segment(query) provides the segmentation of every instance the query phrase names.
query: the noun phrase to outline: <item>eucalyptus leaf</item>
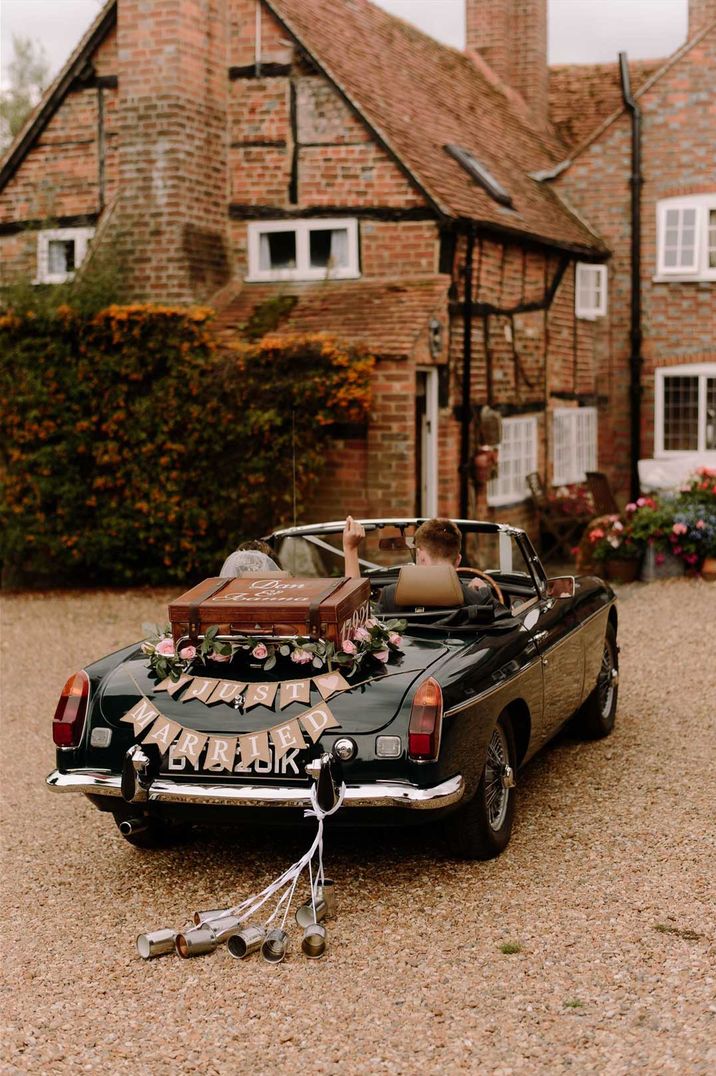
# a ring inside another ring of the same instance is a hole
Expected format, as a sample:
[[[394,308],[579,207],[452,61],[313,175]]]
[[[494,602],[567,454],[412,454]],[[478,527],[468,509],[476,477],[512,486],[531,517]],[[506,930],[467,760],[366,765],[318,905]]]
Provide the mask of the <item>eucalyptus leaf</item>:
[[[276,657],[272,654],[266,661],[263,668],[267,671],[273,668],[276,664]]]
[[[323,658],[316,656],[313,660],[312,665],[317,668],[321,668],[324,663]]]
[[[280,654],[285,657],[290,655],[291,649],[289,645],[283,644],[279,649]]]

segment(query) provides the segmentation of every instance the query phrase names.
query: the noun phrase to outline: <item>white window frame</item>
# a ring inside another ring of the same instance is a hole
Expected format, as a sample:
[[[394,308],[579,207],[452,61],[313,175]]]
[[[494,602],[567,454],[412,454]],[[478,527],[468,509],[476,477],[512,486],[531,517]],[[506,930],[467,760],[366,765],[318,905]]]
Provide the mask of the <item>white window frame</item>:
[[[716,266],[709,268],[709,223],[710,211],[716,212],[716,191],[712,193],[663,199],[657,203],[657,254],[656,275],[653,279],[657,282],[690,282],[716,280]],[[665,248],[666,212],[671,209],[692,209],[696,211],[695,227],[696,231],[693,262],[691,266],[668,266],[664,264]]]
[[[698,454],[707,462],[712,462],[716,457],[716,449],[706,449],[706,379],[716,379],[716,363],[703,363],[701,364],[688,364],[659,368],[655,372],[654,458],[670,458]],[[667,378],[676,376],[683,377],[695,377],[699,379],[698,392],[697,441],[697,449],[669,450],[664,449],[664,420],[665,416],[664,399],[665,382]]]
[[[591,320],[606,316],[607,310],[607,295],[608,281],[607,266],[578,262],[576,266],[575,285],[575,311],[577,318]],[[580,302],[580,297],[585,291],[589,291],[593,301],[588,305]],[[599,300],[596,299],[597,288],[595,283],[599,280]]]
[[[552,412],[552,443],[553,485],[559,486],[585,482],[586,472],[597,470],[598,458],[598,413],[595,407],[575,407],[573,408],[555,408]]]
[[[306,281],[332,279],[352,279],[360,277],[358,237],[358,223],[356,219],[314,218],[310,219],[250,222],[248,226],[248,273],[246,280],[250,282],[297,280]],[[311,268],[309,237],[312,230],[347,229],[348,237],[348,264],[342,267],[330,268]],[[294,231],[296,238],[296,267],[291,269],[277,269],[261,270],[260,265],[260,240],[262,233]]]
[[[69,228],[47,229],[39,232],[37,238],[37,273],[34,284],[60,284],[72,279],[76,270],[82,263],[86,255],[88,245],[96,230],[92,227],[67,227]],[[64,241],[75,240],[75,271],[67,273],[52,273],[49,269],[49,243],[54,240]]]
[[[492,508],[521,502],[529,498],[530,493],[525,480],[527,475],[537,470],[537,415],[505,417],[502,422],[502,440],[499,447],[498,476],[487,483],[487,504]],[[511,470],[509,475],[504,474],[506,462],[519,464],[516,470]]]

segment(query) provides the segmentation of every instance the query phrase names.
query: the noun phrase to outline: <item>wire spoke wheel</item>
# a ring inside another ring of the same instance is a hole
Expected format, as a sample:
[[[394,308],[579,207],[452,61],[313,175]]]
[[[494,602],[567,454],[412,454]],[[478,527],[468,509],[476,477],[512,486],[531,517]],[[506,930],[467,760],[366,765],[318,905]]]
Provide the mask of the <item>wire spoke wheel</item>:
[[[495,728],[488,749],[484,777],[484,792],[488,824],[492,830],[499,831],[504,823],[507,813],[510,792],[509,788],[504,787],[503,776],[510,760],[508,742],[502,726],[498,723]]]
[[[611,710],[615,687],[615,658],[611,641],[608,636],[605,641],[601,666],[597,681],[597,692],[600,711],[603,717],[607,717]]]

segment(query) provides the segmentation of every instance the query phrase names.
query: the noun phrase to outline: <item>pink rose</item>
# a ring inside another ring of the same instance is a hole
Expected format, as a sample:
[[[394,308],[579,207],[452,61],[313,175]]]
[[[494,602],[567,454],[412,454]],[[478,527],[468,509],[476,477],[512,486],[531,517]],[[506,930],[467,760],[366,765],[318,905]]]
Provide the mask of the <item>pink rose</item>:
[[[370,632],[364,627],[357,627],[354,633],[354,639],[362,642],[370,640]]]
[[[402,643],[402,636],[395,632],[389,632],[389,641],[392,645],[396,647],[400,647]]]
[[[342,649],[343,653],[350,655],[356,655],[357,649],[353,641],[346,639],[342,644]]]
[[[705,522],[702,520],[698,520],[696,523],[696,528],[700,529],[704,529],[706,526]]]
[[[189,645],[182,648],[179,652],[179,656],[182,660],[189,661],[193,660],[196,656],[196,649],[193,645]]]
[[[173,657],[175,653],[174,643],[172,639],[168,638],[164,638],[156,645],[155,652],[159,655],[165,657]]]
[[[638,507],[642,507],[646,506],[649,502],[647,498],[642,497],[638,498],[638,499],[636,503]]]
[[[384,663],[388,660],[389,656],[389,651],[386,649],[374,652],[373,652],[372,656],[377,660]]]
[[[296,663],[301,664],[310,663],[313,659],[313,655],[308,651],[301,649],[295,649],[291,655],[291,660]]]
[[[268,655],[268,648],[262,643],[258,643],[251,652],[253,657],[259,660],[265,659]]]
[[[221,654],[216,651],[212,651],[208,656],[212,661],[219,662],[225,662],[230,661],[232,655],[228,654]]]
[[[626,505],[626,511],[631,512],[635,511],[637,507],[637,505],[635,502],[631,502]]]
[[[673,533],[677,535],[682,535],[687,533],[688,529],[686,525],[682,523],[675,523],[672,528]]]

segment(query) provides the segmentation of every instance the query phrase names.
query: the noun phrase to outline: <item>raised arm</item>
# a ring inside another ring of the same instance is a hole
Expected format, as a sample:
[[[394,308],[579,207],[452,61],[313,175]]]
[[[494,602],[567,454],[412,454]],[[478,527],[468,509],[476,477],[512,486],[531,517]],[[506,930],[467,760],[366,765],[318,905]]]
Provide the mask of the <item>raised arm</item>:
[[[348,577],[359,578],[361,574],[358,555],[358,548],[361,542],[365,537],[365,531],[361,523],[354,520],[351,516],[347,516],[343,532],[343,547],[345,563],[344,573]]]

